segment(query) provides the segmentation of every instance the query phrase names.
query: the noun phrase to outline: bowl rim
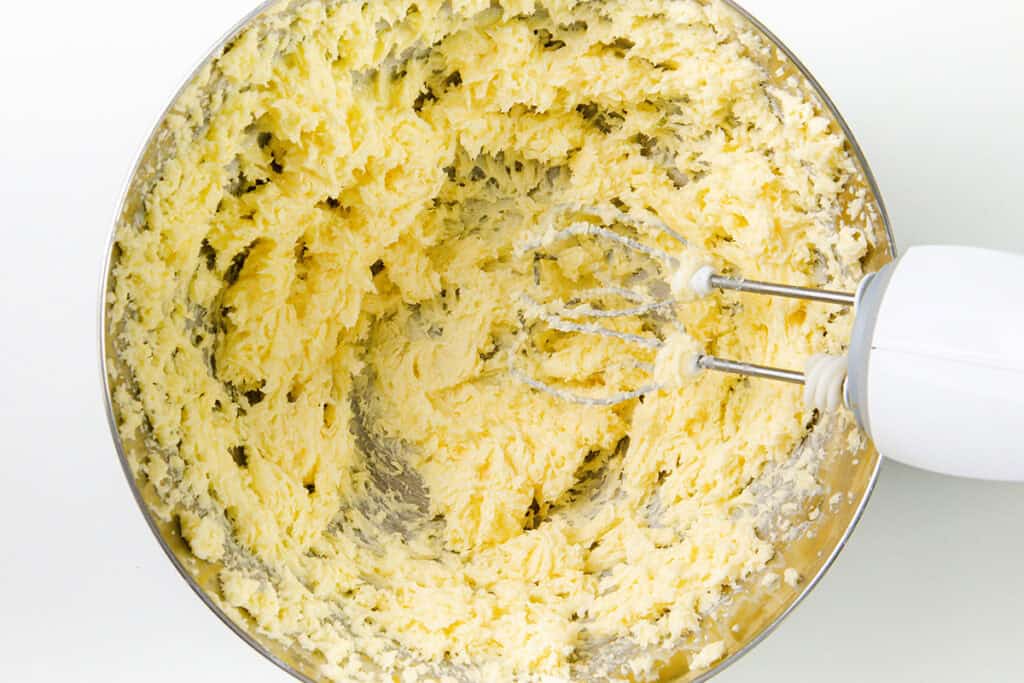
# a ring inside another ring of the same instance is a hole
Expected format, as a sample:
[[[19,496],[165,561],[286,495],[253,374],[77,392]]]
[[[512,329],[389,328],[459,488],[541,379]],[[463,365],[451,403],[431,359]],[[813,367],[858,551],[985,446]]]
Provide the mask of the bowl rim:
[[[266,11],[279,4],[281,0],[263,0],[240,19],[214,43],[184,79],[159,116],[138,151],[120,192],[103,258],[98,295],[98,351],[101,386],[108,425],[124,476],[148,527],[171,563],[192,590],[214,615],[243,641],[285,673],[304,683],[318,683],[279,658],[225,612],[198,583],[163,537],[152,512],[144,500],[128,460],[117,424],[108,372],[108,330],[107,318],[109,286],[118,226],[136,177],[142,166],[147,152],[156,141],[166,117],[200,72],[220,55],[224,47]],[[888,243],[889,254],[894,260],[898,255],[890,219],[878,183],[852,130],[824,88],[792,50],[774,33],[735,0],[720,0],[753,26],[794,65],[839,127],[873,197]],[[818,585],[846,546],[862,517],[875,489],[884,456],[879,453],[862,497],[842,535],[815,575],[775,619],[741,647],[713,667],[694,678],[690,683],[705,683],[741,659],[772,634]]]

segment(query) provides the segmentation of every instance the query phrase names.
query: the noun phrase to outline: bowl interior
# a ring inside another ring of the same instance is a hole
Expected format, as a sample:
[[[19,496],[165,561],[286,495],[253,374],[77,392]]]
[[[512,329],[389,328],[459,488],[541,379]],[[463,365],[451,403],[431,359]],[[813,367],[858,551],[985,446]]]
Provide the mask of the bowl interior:
[[[818,473],[826,492],[805,501],[803,509],[790,511],[783,523],[793,537],[773,560],[770,572],[781,575],[785,568],[796,569],[800,581],[770,585],[757,576],[709,619],[700,637],[682,647],[679,655],[664,667],[662,680],[693,681],[709,678],[754,646],[810,591],[843,546],[865,506],[878,473],[879,457],[871,444],[859,436],[848,418],[820,419],[801,448],[822,449],[826,453]],[[195,557],[153,485],[134,467],[148,447],[142,435],[120,433],[112,396],[126,377],[114,343],[109,317],[110,272],[119,255],[112,237],[101,309],[101,340],[107,408],[114,440],[128,479],[144,516],[172,562],[210,609],[248,643],[300,680],[319,681],[319,662],[303,649],[287,647],[260,634],[248,614],[225,606],[219,600],[218,566]],[[893,257],[893,243],[885,211],[872,176],[852,135],[823,91],[783,45],[740,9],[736,8],[774,49],[764,57],[766,72],[775,84],[802,89],[846,138],[846,147],[861,171],[843,202],[857,202],[857,190],[863,191],[865,210],[862,215],[863,230],[874,239],[864,264],[866,271],[875,271]],[[143,199],[172,150],[173,142],[165,119],[158,124],[137,162],[122,203],[119,225],[131,225],[143,219]],[[688,672],[685,653],[722,639],[729,655],[710,671]],[[249,16],[214,49],[202,68],[217,70],[216,58],[241,29],[264,26],[268,5]],[[305,2],[291,3],[292,10]]]

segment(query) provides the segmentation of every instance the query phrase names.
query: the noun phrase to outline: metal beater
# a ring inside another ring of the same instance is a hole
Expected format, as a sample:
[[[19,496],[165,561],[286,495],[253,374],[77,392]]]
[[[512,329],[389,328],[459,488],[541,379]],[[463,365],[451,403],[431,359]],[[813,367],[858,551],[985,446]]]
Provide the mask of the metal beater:
[[[578,292],[573,299],[542,304],[529,295],[522,295],[524,335],[528,335],[532,325],[539,320],[552,330],[617,339],[644,349],[659,351],[666,347],[666,329],[680,326],[674,314],[681,297],[707,296],[714,290],[726,290],[849,306],[856,304],[857,294],[779,284],[724,276],[708,266],[687,269],[680,259],[640,239],[645,230],[660,231],[685,247],[688,240],[648,212],[627,213],[618,209],[565,203],[548,214],[545,232],[538,238],[520,245],[517,251],[522,255],[533,254],[536,261],[557,260],[554,249],[567,243],[589,238],[637,256],[648,266],[630,274],[632,287],[613,282]],[[694,371],[705,370],[805,385],[808,403],[825,410],[835,410],[840,404],[846,365],[841,358],[818,356],[811,359],[806,372],[770,367],[698,353],[692,360]],[[515,366],[511,370],[516,377],[533,388],[575,403],[597,406],[616,406],[668,387],[652,380],[632,389],[599,396],[581,394],[540,379]],[[619,331],[606,324],[612,319],[642,318],[646,334]],[[559,217],[576,214],[580,219],[560,229],[554,226]],[[617,299],[625,305],[596,307],[591,301]],[[541,285],[541,271],[535,267],[535,284]],[[651,364],[638,363],[641,369],[651,371]]]

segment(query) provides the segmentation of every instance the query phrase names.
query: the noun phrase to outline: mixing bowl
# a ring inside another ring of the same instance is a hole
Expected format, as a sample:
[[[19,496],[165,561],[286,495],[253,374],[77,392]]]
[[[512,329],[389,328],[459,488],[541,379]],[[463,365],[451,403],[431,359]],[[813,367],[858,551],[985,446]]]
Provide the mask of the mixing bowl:
[[[848,422],[825,417],[814,423],[801,448],[824,448],[826,455],[818,474],[827,491],[805,502],[803,509],[792,510],[780,524],[793,538],[782,546],[770,569],[776,573],[789,568],[788,581],[777,584],[754,577],[744,590],[735,592],[723,606],[705,620],[701,633],[662,669],[662,680],[702,681],[715,675],[763,640],[814,587],[843,548],[868,501],[879,471],[880,457],[871,444],[854,433]],[[141,512],[169,559],[207,607],[242,639],[290,675],[304,681],[321,681],[318,659],[302,649],[288,647],[259,633],[247,613],[224,606],[218,599],[218,564],[201,560],[191,552],[174,517],[164,514],[166,507],[147,478],[133,465],[147,449],[144,433],[121,433],[113,395],[124,380],[123,366],[114,345],[109,316],[112,267],[118,260],[118,248],[112,235],[103,274],[100,311],[100,353],[105,403],[112,436],[124,471]],[[864,192],[863,230],[874,239],[863,264],[867,271],[875,271],[895,256],[888,217],[874,180],[853,135],[823,90],[790,51],[754,18],[732,2],[726,2],[775,48],[761,57],[774,83],[802,90],[845,137],[847,149],[860,171],[852,189],[842,200],[847,203],[857,202],[858,189]],[[139,155],[122,198],[115,228],[143,221],[142,200],[170,153],[170,136],[166,111]],[[265,3],[238,24],[214,47],[186,83],[203,69],[218,70],[216,60],[241,30],[253,27],[261,31],[268,13],[281,11],[281,2]],[[724,640],[727,655],[710,671],[688,671],[686,653],[717,640]],[[293,11],[306,2],[292,2],[283,11]]]

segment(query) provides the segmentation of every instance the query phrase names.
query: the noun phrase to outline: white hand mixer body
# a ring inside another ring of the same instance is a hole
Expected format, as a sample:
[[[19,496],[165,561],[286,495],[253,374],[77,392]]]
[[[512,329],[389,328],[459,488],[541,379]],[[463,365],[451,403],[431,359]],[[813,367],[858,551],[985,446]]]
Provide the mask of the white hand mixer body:
[[[854,329],[849,348],[845,400],[862,428],[885,456],[916,467],[961,477],[1024,482],[1024,444],[1019,433],[1024,426],[1024,355],[1020,354],[1024,339],[1024,256],[976,248],[945,246],[918,246],[863,281],[857,293]]]

